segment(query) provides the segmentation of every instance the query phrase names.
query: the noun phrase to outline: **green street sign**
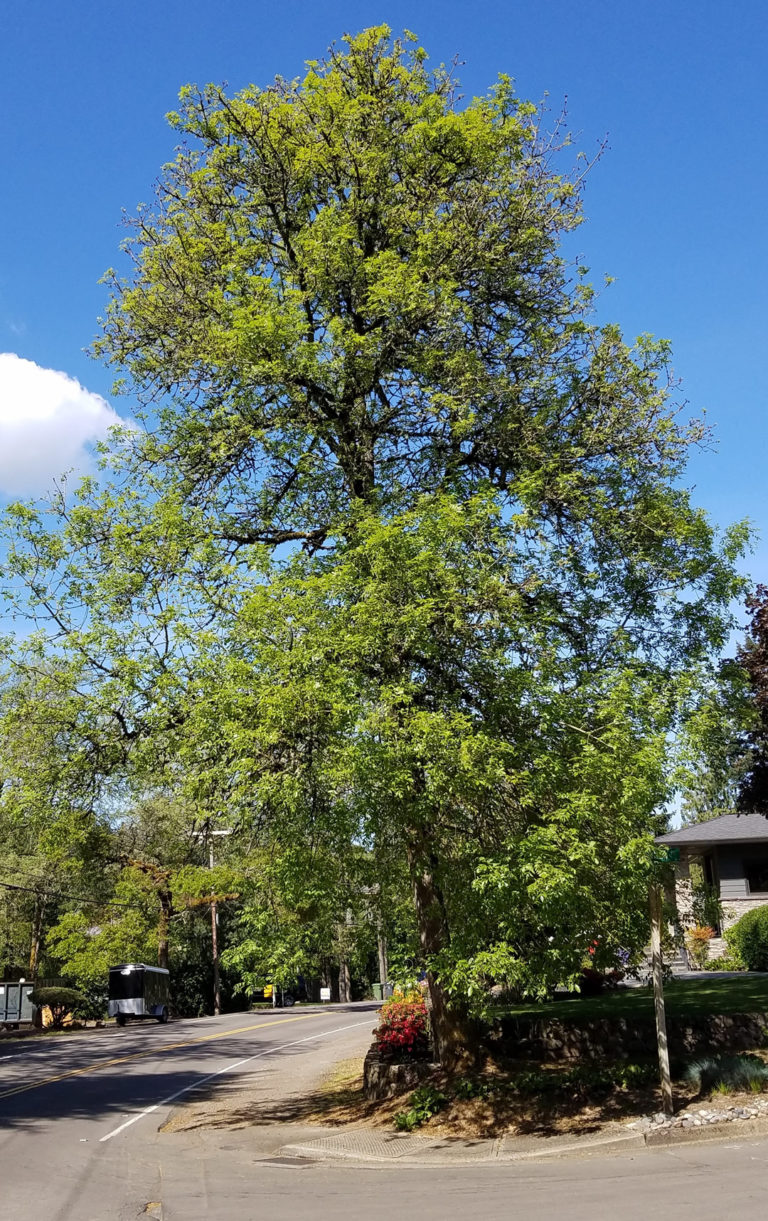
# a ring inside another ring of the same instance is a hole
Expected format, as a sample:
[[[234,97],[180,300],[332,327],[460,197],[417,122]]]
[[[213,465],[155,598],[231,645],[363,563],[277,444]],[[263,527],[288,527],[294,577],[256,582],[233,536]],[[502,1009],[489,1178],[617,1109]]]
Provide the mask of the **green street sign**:
[[[656,858],[659,862],[668,863],[679,862],[681,853],[680,847],[664,845],[657,845],[656,850],[657,854]]]

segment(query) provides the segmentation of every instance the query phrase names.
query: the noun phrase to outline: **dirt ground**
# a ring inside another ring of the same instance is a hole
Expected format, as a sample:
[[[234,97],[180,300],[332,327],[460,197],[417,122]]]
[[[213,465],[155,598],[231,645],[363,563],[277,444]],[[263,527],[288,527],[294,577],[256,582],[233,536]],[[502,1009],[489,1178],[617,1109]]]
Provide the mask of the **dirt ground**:
[[[576,1091],[571,1097],[537,1099],[529,1095],[521,1096],[508,1087],[506,1072],[489,1066],[484,1074],[496,1087],[488,1097],[453,1101],[418,1130],[433,1135],[472,1138],[519,1134],[559,1134],[573,1132],[590,1132],[660,1109],[658,1091],[652,1089],[611,1091],[610,1095],[591,1100]],[[369,1102],[363,1097],[361,1065],[352,1061],[340,1065],[323,1083],[313,1099],[307,1099],[308,1109],[302,1114],[302,1122],[342,1126],[350,1124],[393,1129],[395,1115],[405,1110],[412,1090],[385,1101]],[[449,1095],[453,1084],[440,1073],[428,1083]],[[685,1094],[686,1101],[693,1095],[689,1088]]]
[[[327,1045],[309,1066],[284,1068],[275,1063],[248,1077],[236,1079],[190,1099],[172,1113],[163,1130],[230,1129],[273,1124],[371,1127],[394,1130],[395,1114],[407,1110],[412,1090],[388,1100],[371,1102],[362,1095],[362,1067],[364,1055],[370,1043],[370,1033],[356,1034],[357,1045],[348,1041],[343,1048]],[[578,1085],[572,1089],[543,1094],[520,1092],[515,1085],[515,1076],[538,1066],[488,1061],[477,1078],[488,1090],[487,1096],[459,1100],[450,1096],[457,1084],[438,1072],[427,1083],[451,1098],[446,1107],[417,1130],[439,1137],[479,1138],[506,1135],[557,1135],[594,1133],[661,1110],[660,1092],[653,1086],[630,1088]],[[698,1098],[692,1084],[674,1082],[675,1110],[749,1105],[755,1096],[737,1094]],[[557,1066],[539,1066],[540,1071],[557,1073]]]
[[[411,1091],[385,1101],[367,1102],[362,1093],[362,1067],[363,1051],[325,1066],[310,1078],[281,1081],[262,1073],[257,1081],[240,1081],[195,1098],[173,1112],[163,1131],[187,1131],[199,1128],[230,1129],[269,1124],[373,1127],[393,1130],[396,1113],[406,1110]],[[611,1090],[594,1099],[577,1090],[570,1096],[539,1098],[515,1093],[507,1084],[506,1075],[492,1070],[489,1075],[496,1078],[494,1092],[488,1097],[454,1101],[418,1130],[439,1136],[473,1137],[598,1132],[601,1128],[657,1111],[661,1103],[656,1089]],[[676,1088],[676,1100],[681,1107],[692,1102],[694,1090]],[[429,1083],[448,1094],[452,1084],[439,1074]],[[718,1104],[727,1104],[726,1098],[718,1098]],[[279,1096],[282,1085],[286,1092]]]

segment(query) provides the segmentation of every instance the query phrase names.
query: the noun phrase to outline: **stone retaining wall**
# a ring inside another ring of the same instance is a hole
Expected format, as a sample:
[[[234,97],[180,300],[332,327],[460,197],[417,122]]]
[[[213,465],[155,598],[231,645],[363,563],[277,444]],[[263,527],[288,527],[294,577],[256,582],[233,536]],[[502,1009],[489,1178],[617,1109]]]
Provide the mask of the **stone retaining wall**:
[[[620,1059],[641,1059],[655,1056],[657,1052],[655,1021],[651,1018],[615,1018],[576,1022],[560,1019],[510,1016],[500,1019],[492,1036],[494,1046],[512,1057],[544,1061],[562,1061]],[[677,1057],[725,1051],[736,1051],[759,1047],[768,1042],[768,1015],[763,1013],[689,1016],[683,1018],[668,1015],[667,1022],[670,1056]]]
[[[374,1043],[366,1054],[363,1072],[363,1086],[364,1096],[370,1100],[378,1100],[392,1097],[408,1089],[416,1088],[419,1082],[436,1070],[439,1066],[428,1061],[414,1061],[406,1063],[392,1063],[381,1058],[378,1044]]]

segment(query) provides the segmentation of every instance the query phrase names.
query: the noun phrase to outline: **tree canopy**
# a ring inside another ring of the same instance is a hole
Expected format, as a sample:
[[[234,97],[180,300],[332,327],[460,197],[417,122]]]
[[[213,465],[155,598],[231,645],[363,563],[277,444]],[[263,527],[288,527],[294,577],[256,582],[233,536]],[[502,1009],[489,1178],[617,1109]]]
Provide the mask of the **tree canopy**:
[[[117,367],[144,414],[105,451],[105,476],[43,506],[15,506],[6,519],[8,595],[46,627],[15,660],[23,670],[55,657],[51,680],[60,685],[57,750],[68,783],[91,776],[91,809],[109,820],[110,803],[159,779],[205,817],[223,818],[272,851],[301,853],[304,872],[329,859],[350,863],[335,874],[334,895],[370,893],[371,878],[409,879],[441,1055],[448,1059],[460,1038],[460,1010],[496,979],[535,992],[574,977],[590,944],[633,951],[645,938],[642,901],[654,827],[671,788],[670,739],[686,698],[686,676],[725,641],[744,528],[718,535],[684,487],[686,455],[707,433],[674,405],[668,345],[645,336],[627,344],[616,326],[595,323],[585,271],[564,259],[562,240],[579,225],[586,160],[572,155],[569,134],[501,77],[487,95],[464,102],[450,70],[432,70],[416,40],[376,26],[334,48],[303,77],[229,95],[216,86],[185,88],[171,122],[183,145],[159,178],[155,200],[131,221],[127,274],[110,273],[111,299],[96,353]]]
[[[737,660],[746,679],[745,686],[744,713],[736,724],[733,737],[739,750],[740,780],[738,794],[738,807],[748,812],[758,812],[768,815],[768,587],[759,584],[746,600],[751,620],[744,645],[738,650]]]

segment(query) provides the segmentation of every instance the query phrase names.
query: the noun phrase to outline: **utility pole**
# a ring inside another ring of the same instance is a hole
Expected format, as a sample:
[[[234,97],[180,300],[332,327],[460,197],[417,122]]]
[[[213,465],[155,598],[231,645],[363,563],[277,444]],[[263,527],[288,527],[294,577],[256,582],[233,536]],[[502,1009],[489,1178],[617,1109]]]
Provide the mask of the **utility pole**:
[[[653,985],[658,1053],[663,1111],[667,1115],[673,1115],[673,1102],[663,990],[663,966],[661,948],[662,906],[662,886],[656,882],[652,882],[650,888],[651,945]]]
[[[214,1015],[219,1016],[221,1012],[221,994],[218,937],[218,908],[213,876],[211,880],[210,898],[212,940],[212,959],[214,987]],[[212,820],[209,816],[204,822],[200,830],[195,832],[196,837],[207,842],[209,866],[212,873],[215,866],[213,842],[215,836],[227,836],[232,833],[231,829],[213,830]]]

